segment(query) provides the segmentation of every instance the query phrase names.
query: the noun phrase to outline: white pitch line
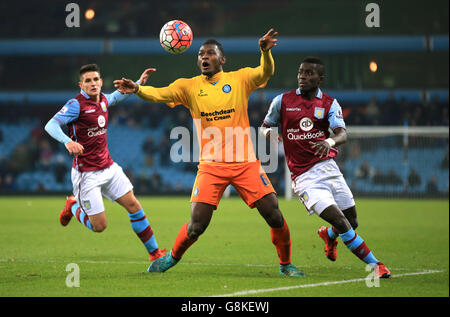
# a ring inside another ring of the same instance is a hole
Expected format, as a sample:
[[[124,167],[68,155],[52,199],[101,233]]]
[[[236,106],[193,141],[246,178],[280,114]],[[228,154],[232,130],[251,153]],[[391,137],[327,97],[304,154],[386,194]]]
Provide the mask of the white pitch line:
[[[315,287],[341,284],[357,282],[365,281],[367,278],[359,278],[355,279],[336,281],[332,281],[317,283],[296,285],[283,287],[263,289],[251,290],[247,290],[226,294],[212,295],[207,297],[228,297],[243,296],[263,293],[289,290],[301,288],[310,288]],[[407,276],[420,275],[437,273],[444,272],[441,270],[428,270],[426,271],[407,273],[392,275],[393,278],[397,278]]]
[[[78,263],[99,264],[149,264],[151,261],[117,261],[95,260],[56,260],[52,259],[42,260],[37,259],[33,260],[23,259],[0,259],[0,263],[63,263],[74,262]],[[186,265],[214,266],[234,266],[257,267],[276,267],[280,266],[276,264],[270,265],[272,264],[248,264],[242,263],[244,264],[236,263],[212,263],[190,262],[182,262],[179,264]],[[307,267],[306,265],[301,267]]]
[[[35,260],[27,259],[0,259],[0,263],[67,263],[72,262],[76,263],[99,264],[121,264],[125,265],[130,264],[141,264],[145,265],[151,263],[148,261],[118,261],[96,260],[74,260],[70,259],[64,260],[48,259],[44,260],[34,259]],[[261,264],[253,263],[255,264],[247,263],[213,263],[191,262],[181,262],[177,265],[188,265],[211,266],[217,266],[256,267],[278,268],[280,264]],[[393,270],[400,271],[410,270],[410,268],[397,268],[389,267]],[[318,266],[310,265],[301,265],[300,268],[315,268]],[[355,268],[348,266],[339,268],[342,269],[352,270]]]

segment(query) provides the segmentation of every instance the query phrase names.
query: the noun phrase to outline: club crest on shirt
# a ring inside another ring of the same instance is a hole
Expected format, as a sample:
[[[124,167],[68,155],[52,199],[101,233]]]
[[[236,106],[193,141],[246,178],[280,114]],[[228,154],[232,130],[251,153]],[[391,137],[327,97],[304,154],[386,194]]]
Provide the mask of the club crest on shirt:
[[[315,117],[318,119],[320,119],[324,118],[324,115],[325,109],[321,107],[315,107],[314,116]]]
[[[225,84],[222,88],[222,91],[225,93],[229,93],[231,90],[231,86],[229,84]]]
[[[105,102],[102,101],[100,104],[102,108],[102,109],[105,113],[107,110],[107,108]]]

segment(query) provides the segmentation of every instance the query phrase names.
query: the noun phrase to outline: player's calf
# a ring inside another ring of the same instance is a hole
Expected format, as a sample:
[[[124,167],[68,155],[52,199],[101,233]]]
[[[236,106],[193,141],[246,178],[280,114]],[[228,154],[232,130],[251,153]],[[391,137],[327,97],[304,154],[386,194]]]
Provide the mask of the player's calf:
[[[356,209],[354,205],[353,207],[351,207],[342,211],[345,216],[351,225],[354,231],[358,227],[358,223]]]
[[[160,257],[166,253],[160,250],[159,249],[158,244],[155,236],[149,222],[143,209],[140,209],[139,211],[132,213],[128,213],[130,221],[131,227],[137,236],[141,241],[145,247],[149,254],[149,257],[151,261]]]
[[[208,225],[200,222],[192,222],[192,219],[187,228],[187,233],[190,239],[198,239],[199,236],[204,233]]]

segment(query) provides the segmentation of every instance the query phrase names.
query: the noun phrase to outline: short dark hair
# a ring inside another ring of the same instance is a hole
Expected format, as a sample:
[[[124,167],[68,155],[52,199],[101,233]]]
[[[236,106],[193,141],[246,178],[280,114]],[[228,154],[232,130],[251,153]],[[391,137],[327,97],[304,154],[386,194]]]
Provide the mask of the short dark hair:
[[[224,51],[221,43],[214,39],[209,39],[205,41],[202,45],[216,45],[221,53],[223,57],[224,55]]]
[[[81,66],[79,73],[80,77],[80,79],[82,75],[87,72],[92,72],[94,71],[99,73],[100,75],[100,69],[98,65],[96,64],[88,64]]]
[[[301,63],[309,63],[313,64],[320,65],[317,69],[320,76],[323,76],[325,72],[325,69],[323,61],[318,57],[314,56],[308,56],[304,58]]]

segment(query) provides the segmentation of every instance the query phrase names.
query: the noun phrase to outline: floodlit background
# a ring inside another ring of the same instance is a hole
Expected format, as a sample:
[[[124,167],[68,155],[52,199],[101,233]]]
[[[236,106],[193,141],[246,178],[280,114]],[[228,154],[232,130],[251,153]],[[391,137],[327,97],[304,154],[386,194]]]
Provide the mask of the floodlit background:
[[[43,126],[67,101],[78,93],[78,71],[81,65],[94,62],[101,66],[105,93],[114,91],[112,81],[123,76],[135,79],[149,66],[158,68],[147,83],[157,87],[167,85],[179,77],[191,77],[199,74],[196,64],[196,53],[204,40],[211,37],[222,41],[227,59],[225,72],[248,66],[257,66],[259,62],[258,40],[271,26],[279,32],[279,45],[272,51],[275,61],[275,74],[265,89],[256,91],[250,99],[249,114],[252,127],[260,126],[272,98],[281,92],[295,89],[297,69],[301,60],[308,55],[318,55],[326,64],[326,80],[322,87],[324,92],[338,99],[342,107],[349,134],[349,142],[340,149],[338,163],[354,193],[361,196],[390,197],[448,197],[449,183],[448,108],[448,89],[449,83],[448,0],[424,1],[373,1],[380,7],[380,27],[366,26],[366,5],[372,1],[340,1],[327,0],[303,1],[283,0],[215,1],[209,0],[173,1],[74,1],[80,7],[80,27],[66,27],[66,7],[69,1],[20,1],[0,3],[0,193],[6,195],[25,193],[48,193],[69,194],[72,189],[70,178],[71,158],[63,146],[44,133]],[[189,195],[195,178],[196,163],[172,163],[169,157],[170,146],[175,140],[169,140],[171,128],[178,126],[193,127],[188,110],[181,106],[171,109],[163,104],[148,104],[133,96],[126,102],[110,109],[110,123],[108,129],[109,149],[114,160],[125,169],[138,194],[158,195],[173,194]],[[194,43],[185,53],[175,56],[164,51],[159,43],[159,30],[166,22],[173,19],[181,19],[189,24],[194,34]],[[268,175],[278,192],[290,196],[281,150],[278,171]]]

